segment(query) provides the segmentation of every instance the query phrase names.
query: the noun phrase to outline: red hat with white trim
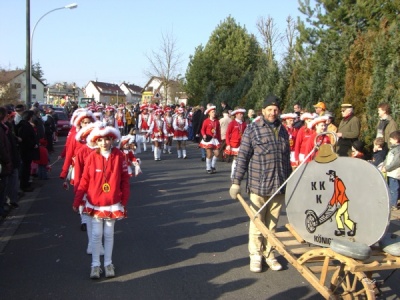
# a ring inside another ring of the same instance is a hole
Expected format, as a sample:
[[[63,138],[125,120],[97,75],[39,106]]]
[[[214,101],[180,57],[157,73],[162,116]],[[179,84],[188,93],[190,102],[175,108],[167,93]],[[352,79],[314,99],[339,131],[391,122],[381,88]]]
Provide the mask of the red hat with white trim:
[[[96,122],[88,124],[87,126],[80,128],[75,137],[76,141],[78,141],[82,143],[85,143],[88,136],[92,131],[95,127],[103,127],[102,122],[98,121],[96,121]]]
[[[230,114],[233,116],[237,114],[238,113],[242,113],[243,115],[246,111],[246,110],[242,108],[238,108],[240,109],[233,110]]]
[[[326,123],[326,121],[330,118],[327,116],[321,116],[319,117],[318,117],[314,119],[313,120],[311,123],[311,128],[315,127],[317,124],[322,123]]]
[[[105,110],[107,111],[114,112],[115,110],[116,109],[112,106],[106,106]]]
[[[295,119],[299,116],[295,113],[286,113],[288,114],[283,114],[279,117],[284,120],[287,119]]]
[[[307,119],[312,119],[310,120],[314,119],[314,118],[313,114],[306,112],[308,113],[303,113],[300,117],[301,120],[303,121]]]
[[[159,109],[156,109],[154,113],[157,115],[163,115],[163,113],[164,113],[162,109],[158,108]]]
[[[108,137],[113,139],[114,140],[118,141],[121,137],[119,130],[111,126],[107,126],[103,127],[95,127],[92,131],[87,138],[87,142],[90,143],[96,143],[96,141],[100,138]]]
[[[147,110],[148,110],[148,105],[146,104],[144,104],[140,106],[140,111]]]
[[[122,136],[121,139],[119,146],[120,149],[122,149],[126,144],[130,144],[134,142],[135,138],[133,135],[127,134],[129,135]]]
[[[73,125],[78,128],[82,127],[81,126],[81,122],[86,118],[88,118],[93,122],[95,121],[93,115],[93,114],[90,110],[86,110],[86,111],[80,113],[75,117]]]
[[[74,125],[74,123],[75,119],[79,113],[87,111],[85,108],[79,108],[75,110],[72,115],[70,121],[70,123],[73,127]]]
[[[180,108],[177,108],[177,113],[180,114],[184,113],[184,109],[182,107],[178,107]]]
[[[210,111],[215,110],[216,110],[216,106],[211,106],[205,110],[204,114],[207,115]]]

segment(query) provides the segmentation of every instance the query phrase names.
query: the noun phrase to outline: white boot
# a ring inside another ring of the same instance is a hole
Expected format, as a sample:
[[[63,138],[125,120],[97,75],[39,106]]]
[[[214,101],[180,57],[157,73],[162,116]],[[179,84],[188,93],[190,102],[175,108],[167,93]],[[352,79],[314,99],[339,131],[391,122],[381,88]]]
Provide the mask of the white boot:
[[[185,149],[183,150],[182,151],[183,159],[186,159],[187,157],[186,153],[186,149]]]
[[[181,150],[177,150],[178,159],[179,158],[181,158]]]
[[[157,151],[158,161],[162,160],[161,159],[161,151],[162,153],[161,148],[155,148],[155,151]]]
[[[143,145],[143,151],[146,152],[147,150],[147,148],[146,141],[142,143]]]
[[[172,154],[171,147],[172,146],[168,146],[168,154]]]
[[[158,151],[154,151],[153,149],[154,156],[154,160],[156,160],[157,162],[158,158]],[[157,147],[156,149],[158,149]]]

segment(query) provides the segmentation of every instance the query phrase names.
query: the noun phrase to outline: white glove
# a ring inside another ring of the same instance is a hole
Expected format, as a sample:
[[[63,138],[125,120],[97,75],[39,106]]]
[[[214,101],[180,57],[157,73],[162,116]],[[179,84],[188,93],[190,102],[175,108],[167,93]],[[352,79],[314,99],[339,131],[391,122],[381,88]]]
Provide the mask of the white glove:
[[[232,184],[230,188],[229,193],[232,199],[237,199],[237,196],[240,192],[240,185],[236,184]]]

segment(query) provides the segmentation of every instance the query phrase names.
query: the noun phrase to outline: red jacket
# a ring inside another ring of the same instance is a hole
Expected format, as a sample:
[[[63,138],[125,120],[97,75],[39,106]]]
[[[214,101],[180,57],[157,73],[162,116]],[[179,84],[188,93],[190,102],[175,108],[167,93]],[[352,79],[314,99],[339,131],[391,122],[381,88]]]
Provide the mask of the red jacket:
[[[39,152],[40,156],[39,160],[35,160],[32,162],[39,164],[37,165],[47,166],[49,163],[49,156],[47,148],[43,146],[39,146]]]
[[[124,206],[126,206],[130,195],[129,176],[125,159],[123,154],[118,148],[112,148],[112,151],[107,159],[100,154],[94,151],[87,157],[83,173],[77,190],[74,199],[73,207],[78,208],[85,194],[87,194],[87,201],[94,206],[107,206],[120,203]],[[103,192],[102,188],[104,183],[108,182],[110,189],[109,193]]]
[[[74,192],[76,193],[77,190],[79,186],[80,180],[82,176],[84,168],[85,163],[87,158],[94,149],[92,149],[88,147],[84,143],[84,146],[80,147],[75,156],[74,165]]]
[[[221,142],[221,135],[220,124],[218,120],[216,119],[212,121],[210,118],[206,118],[202,124],[201,133],[202,136],[207,135],[211,136],[214,138],[218,139],[219,142]]]
[[[66,143],[65,148],[66,146],[66,154],[62,169],[62,170],[59,177],[63,179],[67,176],[70,165],[73,165],[73,158],[76,154],[78,152],[79,148],[83,146],[85,144],[79,143],[81,142],[76,141],[75,137],[77,133],[77,131],[73,131],[68,137]]]
[[[340,203],[340,205],[342,205],[349,200],[345,192],[346,188],[343,182],[340,178],[336,177],[335,176],[334,183],[334,192],[331,199],[329,203],[329,205],[333,206],[334,205]]]
[[[310,152],[307,152],[307,141],[311,136],[313,132],[313,130],[306,127],[307,126],[302,126],[299,130],[296,137],[295,146],[295,161],[299,161],[299,154],[304,154],[305,156]]]
[[[247,125],[245,122],[240,123],[235,120],[232,120],[228,125],[226,133],[226,143],[227,147],[228,145],[233,148],[238,148],[240,145],[241,139]]]

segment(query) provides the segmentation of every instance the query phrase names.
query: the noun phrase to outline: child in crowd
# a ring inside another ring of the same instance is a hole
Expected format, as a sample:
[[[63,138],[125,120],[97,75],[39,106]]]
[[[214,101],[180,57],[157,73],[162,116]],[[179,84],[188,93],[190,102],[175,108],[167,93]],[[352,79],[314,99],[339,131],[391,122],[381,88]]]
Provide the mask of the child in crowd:
[[[121,138],[120,144],[119,148],[123,153],[125,157],[128,168],[128,173],[131,177],[133,176],[137,176],[142,173],[140,166],[141,162],[141,160],[134,155],[134,151],[131,146],[134,142],[134,136],[130,135],[126,135]]]
[[[49,163],[50,161],[49,154],[47,148],[47,139],[43,138],[39,140],[39,160],[32,161],[37,164],[38,168],[37,175],[38,175],[38,179],[43,180],[47,180],[48,178],[48,172],[50,169]]]
[[[119,130],[114,127],[109,126],[102,128],[94,128],[87,138],[87,143],[96,143],[98,148],[90,153],[86,159],[83,173],[77,190],[74,198],[73,209],[76,213],[80,205],[84,205],[82,213],[87,214],[92,218],[92,259],[90,279],[99,279],[102,272],[100,258],[101,244],[104,236],[104,261],[105,277],[115,277],[114,265],[112,263],[112,256],[114,240],[114,229],[115,221],[126,217],[126,207],[130,196],[129,176],[124,155],[119,149],[113,146],[114,142],[121,138]],[[82,201],[86,193],[87,201]]]
[[[387,174],[388,183],[390,196],[390,203],[392,210],[397,210],[397,202],[399,198],[400,178],[400,130],[398,130],[393,132],[389,135],[389,139],[390,149],[385,160],[383,164],[382,172],[386,172]]]
[[[352,143],[352,148],[351,157],[355,158],[364,159],[365,159],[365,155],[364,144],[362,141],[357,140]]]
[[[380,171],[387,154],[386,144],[383,137],[379,137],[374,140],[373,155],[371,163],[376,166]]]

